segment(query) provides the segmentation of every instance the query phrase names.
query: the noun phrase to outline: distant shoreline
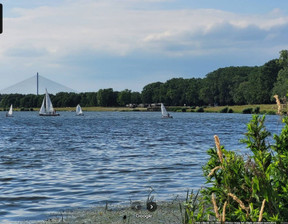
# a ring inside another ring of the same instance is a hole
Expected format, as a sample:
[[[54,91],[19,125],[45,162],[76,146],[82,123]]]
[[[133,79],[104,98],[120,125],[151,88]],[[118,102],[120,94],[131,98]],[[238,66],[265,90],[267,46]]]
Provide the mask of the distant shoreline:
[[[171,112],[198,112],[221,113],[229,113],[229,111],[225,112],[225,110],[229,109],[231,114],[232,113],[243,113],[243,110],[248,109],[252,109],[252,111],[255,111],[255,109],[259,108],[259,113],[262,114],[276,114],[277,112],[277,105],[275,104],[262,104],[258,105],[245,105],[223,106],[205,106],[201,107],[181,106],[167,106],[166,109]],[[122,112],[135,112],[156,111],[160,112],[160,108],[148,108],[138,107],[134,108],[124,107],[82,107],[82,109],[84,113],[89,111],[90,112],[94,111],[95,112],[115,111]],[[39,108],[14,108],[14,111],[39,111]],[[64,107],[62,108],[55,108],[56,111],[69,111],[74,112],[76,108],[72,107]],[[0,108],[1,112],[5,110],[5,108]],[[6,110],[7,112],[7,107]]]

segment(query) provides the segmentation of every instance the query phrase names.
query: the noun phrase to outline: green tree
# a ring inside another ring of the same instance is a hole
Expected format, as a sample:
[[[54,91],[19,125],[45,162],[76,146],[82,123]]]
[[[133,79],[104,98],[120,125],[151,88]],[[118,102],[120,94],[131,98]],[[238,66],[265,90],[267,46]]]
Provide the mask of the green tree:
[[[281,49],[279,58],[278,62],[281,67],[286,68],[288,67],[288,50],[282,50]]]
[[[273,91],[273,95],[277,94],[280,97],[285,97],[288,91],[288,68],[284,68],[280,70],[278,74],[277,81],[274,86]]]
[[[84,102],[86,102],[86,106],[98,106],[98,93],[96,92],[88,92],[90,93],[85,93],[84,95],[85,97],[84,100],[85,98]]]
[[[144,87],[141,93],[142,95],[142,99],[143,103],[152,104],[150,103],[155,103],[159,102],[159,99],[160,87],[164,84],[160,82],[155,82],[157,83],[152,83],[145,86]]]
[[[141,97],[141,93],[137,92],[131,92],[131,103],[134,104],[141,104],[142,100]]]
[[[236,88],[235,88],[233,95],[233,99],[234,103],[238,105],[242,105],[247,104],[247,99],[246,101],[247,97],[249,100],[249,92],[247,95],[247,89],[251,88],[250,87],[250,85],[248,81],[240,83],[238,87]]]
[[[259,86],[260,86],[259,98],[260,98],[259,102],[266,104],[266,103],[270,103],[274,102],[274,98],[272,102],[271,96],[273,95],[272,89],[273,91],[274,84],[277,80],[277,77],[281,67],[279,64],[277,59],[274,59],[264,64],[261,68],[261,73],[260,82]]]
[[[260,69],[254,69],[249,75],[248,80],[246,83],[246,89],[241,89],[244,91],[243,96],[244,94],[245,104],[254,104],[261,103],[262,97],[262,88],[261,77],[262,73],[261,73]],[[241,82],[240,86],[242,84]],[[268,90],[263,90],[266,91]]]
[[[163,85],[166,91],[165,97],[166,99],[164,103],[167,105],[172,105],[174,106],[186,104],[186,92],[188,87],[188,83],[186,79],[180,78],[174,78],[169,80]]]
[[[202,82],[203,82],[202,88],[199,91],[199,97],[201,101],[203,101],[204,104],[209,105],[213,105],[218,103],[218,93],[216,87],[216,83],[214,83],[214,77],[209,76],[211,77],[209,79],[205,78]]]
[[[284,50],[280,51],[280,54],[278,62],[281,67],[281,69],[278,73],[277,80],[275,84],[274,85],[273,91],[272,91],[274,96],[276,93],[280,98],[286,96],[288,88],[288,52],[287,50]]]
[[[21,98],[22,98],[26,95],[18,94],[6,94],[4,95],[3,96],[3,97],[1,101],[1,106],[4,107],[10,107],[10,106],[12,103],[14,107],[20,107],[21,103],[20,105]]]
[[[126,89],[120,92],[119,93],[117,99],[117,103],[118,101],[119,106],[124,106],[130,103],[131,103],[131,90]]]
[[[99,106],[103,106],[106,107],[111,106],[115,106],[117,105],[116,101],[117,97],[113,91],[112,87],[107,89],[100,89],[97,94],[97,101]]]
[[[185,92],[185,101],[187,105],[194,106],[201,105],[204,103],[200,100],[199,93],[202,86],[202,79],[197,78],[199,79],[191,78],[193,79],[187,80],[188,84],[188,86]]]

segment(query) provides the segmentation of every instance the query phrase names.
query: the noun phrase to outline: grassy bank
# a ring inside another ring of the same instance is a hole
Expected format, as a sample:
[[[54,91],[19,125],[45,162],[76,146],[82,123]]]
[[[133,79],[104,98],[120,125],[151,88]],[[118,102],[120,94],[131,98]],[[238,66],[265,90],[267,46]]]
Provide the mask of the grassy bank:
[[[277,112],[277,105],[275,104],[261,104],[259,105],[243,105],[227,106],[209,107],[204,108],[204,111],[207,112],[219,112],[223,110],[223,109],[227,107],[232,109],[234,113],[242,113],[243,111],[244,110],[248,108],[252,108],[252,110],[255,110],[258,106],[260,109],[260,113],[267,112],[265,113],[272,112]]]
[[[175,107],[176,106],[167,107],[167,110],[177,112],[200,112],[219,113],[225,113],[229,112],[234,113],[243,113],[243,111],[251,110],[253,114],[253,112],[259,110],[259,113],[263,114],[267,113],[271,114],[275,114],[277,111],[277,105],[275,104],[261,104],[257,105],[245,105],[225,106],[212,106],[194,107],[182,106],[184,107],[179,106]]]
[[[231,111],[229,112],[238,113],[242,113],[246,109],[252,109],[252,111],[255,111],[255,109],[259,108],[261,114],[270,113],[272,114],[277,112],[277,105],[275,104],[261,104],[257,105],[246,105],[224,106],[218,106],[212,107],[208,106],[200,107],[176,106],[169,106],[165,108],[169,111],[176,112],[201,112],[220,113],[227,108]],[[113,111],[125,112],[134,111],[148,111],[147,108],[137,107],[138,108],[118,107],[82,107],[83,112],[84,111],[94,111],[98,112]],[[39,111],[39,108],[15,108],[12,110],[17,111]],[[65,107],[61,108],[55,108],[57,112],[58,111],[71,111],[71,112],[75,111],[75,107]],[[0,108],[2,112],[5,108]],[[156,111],[160,111],[159,107]]]

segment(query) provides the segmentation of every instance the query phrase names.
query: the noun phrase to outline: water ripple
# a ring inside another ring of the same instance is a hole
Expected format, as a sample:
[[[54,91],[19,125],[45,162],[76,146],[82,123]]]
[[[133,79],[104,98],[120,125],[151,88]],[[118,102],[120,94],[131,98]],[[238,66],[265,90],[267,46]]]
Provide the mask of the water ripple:
[[[159,113],[141,112],[134,113],[104,112],[86,112],[84,117],[76,117],[74,113],[62,112],[60,117],[39,117],[36,112],[30,112],[16,113],[12,119],[7,119],[4,112],[0,113],[1,128],[0,133],[0,167],[1,175],[0,182],[1,186],[0,209],[1,223],[9,223],[13,221],[34,220],[44,219],[49,213],[74,208],[82,208],[105,203],[124,203],[130,200],[145,200],[151,187],[155,190],[154,195],[157,200],[167,200],[178,194],[185,196],[186,189],[198,189],[205,183],[201,167],[208,158],[205,151],[214,146],[213,134],[219,135],[222,144],[229,149],[239,149],[245,152],[245,146],[239,144],[239,140],[246,129],[246,124],[252,116],[245,115],[229,114],[176,113],[174,119],[162,120]],[[279,131],[281,127],[275,116],[267,116],[268,126],[272,131]]]

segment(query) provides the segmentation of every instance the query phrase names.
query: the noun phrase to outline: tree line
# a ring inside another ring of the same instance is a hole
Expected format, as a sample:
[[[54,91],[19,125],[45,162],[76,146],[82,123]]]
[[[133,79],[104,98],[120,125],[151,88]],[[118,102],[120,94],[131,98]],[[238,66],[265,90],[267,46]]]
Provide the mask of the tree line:
[[[142,101],[141,98],[141,94],[138,92],[133,92],[127,89],[120,92],[115,91],[111,88],[107,89],[101,89],[97,92],[74,93],[60,92],[55,95],[49,94],[54,107],[76,107],[78,103],[83,107],[101,106],[106,107],[112,107],[124,106],[131,103],[139,105]],[[8,108],[12,103],[14,107],[23,108],[36,108],[41,106],[43,99],[44,95],[40,95],[30,94],[26,95],[22,94],[2,94],[0,97],[0,107],[4,108]]]
[[[174,78],[169,80],[164,83],[160,82],[151,83],[145,86],[141,92],[133,92],[127,89],[120,91],[114,91],[112,88],[102,89],[96,92],[72,93],[61,92],[50,96],[53,103],[54,107],[75,107],[78,103],[83,107],[99,106],[110,107],[124,106],[128,104],[148,104],[161,102],[169,106],[182,106],[227,105],[264,104],[274,103],[273,95],[277,94],[281,98],[286,96],[288,89],[288,50],[282,50],[278,59],[271,60],[261,66],[255,66],[251,67],[245,66],[220,68],[208,74],[203,78],[192,78],[188,79],[180,78]],[[16,107],[33,108],[40,107],[43,99],[43,95],[38,96],[33,94],[24,95],[22,94],[2,94],[0,97],[0,107],[9,107],[11,103]]]

